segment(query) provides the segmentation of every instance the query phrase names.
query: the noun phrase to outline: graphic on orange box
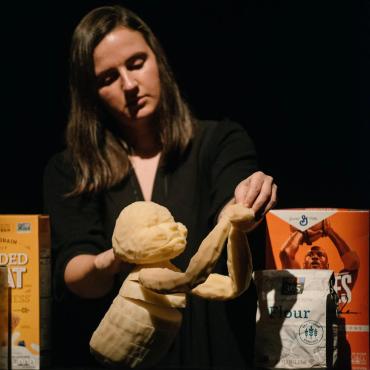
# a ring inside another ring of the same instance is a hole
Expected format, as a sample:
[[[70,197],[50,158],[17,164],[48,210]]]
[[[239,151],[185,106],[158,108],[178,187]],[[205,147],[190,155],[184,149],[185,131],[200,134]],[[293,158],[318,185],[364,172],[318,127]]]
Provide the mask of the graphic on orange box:
[[[268,237],[266,255],[266,267],[270,269],[332,269],[335,273],[336,281],[334,287],[339,298],[338,304],[339,314],[341,321],[340,331],[344,334],[348,345],[347,354],[352,364],[352,370],[369,370],[369,300],[368,296],[369,286],[369,211],[365,210],[330,209],[282,209],[270,211],[267,215],[267,231]]]

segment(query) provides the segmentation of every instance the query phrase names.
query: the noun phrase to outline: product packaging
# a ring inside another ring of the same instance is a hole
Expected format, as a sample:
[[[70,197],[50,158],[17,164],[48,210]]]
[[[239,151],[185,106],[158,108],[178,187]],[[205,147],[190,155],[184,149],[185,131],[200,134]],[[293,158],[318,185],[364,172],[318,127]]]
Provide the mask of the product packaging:
[[[306,369],[311,368],[332,369],[337,359],[337,346],[338,326],[336,312],[337,296],[333,287],[335,279],[332,270],[323,270],[317,271],[301,269],[297,270],[269,270],[257,271],[253,274],[258,296],[258,303],[256,323],[255,358],[255,366],[269,369]]]
[[[369,224],[369,210],[330,209],[279,209],[268,212],[267,217],[267,233],[266,268],[279,270],[286,269],[297,269],[301,268],[315,270],[329,269],[335,272],[335,281],[334,288],[338,296],[338,315],[339,321],[338,344],[338,368],[342,369],[363,370],[369,370]]]
[[[10,343],[10,297],[8,283],[8,277],[7,268],[4,266],[0,266],[0,370],[6,370],[10,368],[10,346],[7,344]]]
[[[50,236],[49,217],[42,215],[0,215],[0,264],[8,267],[8,280],[11,291],[11,370],[26,369],[38,369],[48,366],[50,359],[50,317],[51,291],[50,282],[51,278],[50,265]]]

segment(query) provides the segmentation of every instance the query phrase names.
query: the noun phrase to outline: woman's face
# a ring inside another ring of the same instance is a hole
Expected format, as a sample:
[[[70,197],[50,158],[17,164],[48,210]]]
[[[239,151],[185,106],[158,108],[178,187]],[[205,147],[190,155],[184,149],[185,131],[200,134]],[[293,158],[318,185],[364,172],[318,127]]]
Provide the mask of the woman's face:
[[[156,110],[159,103],[161,90],[158,66],[155,55],[146,42],[141,33],[127,28],[117,27],[103,38],[96,47],[93,53],[93,57],[98,93],[105,106],[119,121],[125,124],[148,121]]]

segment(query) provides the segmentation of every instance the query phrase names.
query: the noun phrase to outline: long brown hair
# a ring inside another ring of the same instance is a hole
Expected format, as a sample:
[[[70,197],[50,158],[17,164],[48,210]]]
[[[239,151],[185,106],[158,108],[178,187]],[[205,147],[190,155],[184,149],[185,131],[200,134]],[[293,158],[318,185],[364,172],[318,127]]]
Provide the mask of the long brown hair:
[[[97,92],[93,58],[94,49],[105,36],[117,27],[122,26],[140,32],[155,55],[158,64],[161,87],[161,95],[156,117],[160,125],[162,150],[162,163],[170,167],[179,159],[187,147],[193,135],[194,127],[194,120],[187,105],[181,96],[179,89],[165,55],[159,42],[149,27],[133,12],[120,6],[115,5],[96,8],[88,13],[80,22],[76,28],[72,37],[70,61],[70,93],[71,105],[66,134],[67,151],[71,157],[76,174],[76,184],[70,195],[95,192],[111,187],[119,183],[128,173],[130,166],[126,148],[122,138],[115,134],[115,130],[101,104]]]

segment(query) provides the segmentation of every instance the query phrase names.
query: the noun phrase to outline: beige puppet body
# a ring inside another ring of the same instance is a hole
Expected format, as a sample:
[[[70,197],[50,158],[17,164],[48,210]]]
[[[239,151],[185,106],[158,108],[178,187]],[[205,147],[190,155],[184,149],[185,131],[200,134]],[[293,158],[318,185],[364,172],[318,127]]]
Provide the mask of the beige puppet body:
[[[112,240],[115,253],[125,261],[137,264],[133,270],[124,281],[118,294],[90,340],[91,351],[99,361],[111,366],[150,367],[166,354],[177,333],[182,321],[182,314],[178,309],[186,306],[186,293],[192,293],[208,299],[230,299],[240,294],[248,287],[252,271],[251,257],[247,240],[243,232],[233,225],[239,222],[251,223],[254,218],[253,212],[239,205],[231,206],[215,227],[204,240],[190,262],[186,272],[179,271],[169,260],[181,253],[185,249],[187,231],[184,225],[175,222],[171,214],[166,208],[152,202],[135,202],[123,210],[117,220]],[[223,246],[227,238],[228,264],[229,277],[211,273],[222,251]]]
[[[182,321],[182,315],[178,309],[186,306],[186,297],[184,293],[172,294],[159,294],[151,291],[140,285],[137,280],[139,271],[146,267],[139,265],[128,275],[115,299],[91,339],[90,346],[95,356],[102,362],[112,366],[123,365],[133,368],[139,366],[148,367],[157,362],[167,351],[177,333]],[[157,263],[151,267],[171,268],[169,263]]]

